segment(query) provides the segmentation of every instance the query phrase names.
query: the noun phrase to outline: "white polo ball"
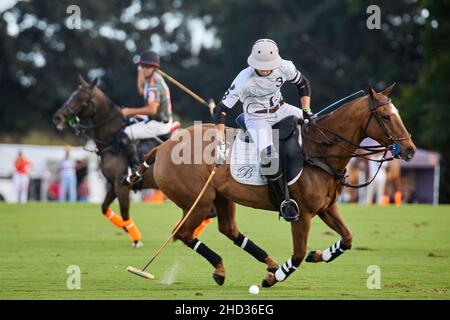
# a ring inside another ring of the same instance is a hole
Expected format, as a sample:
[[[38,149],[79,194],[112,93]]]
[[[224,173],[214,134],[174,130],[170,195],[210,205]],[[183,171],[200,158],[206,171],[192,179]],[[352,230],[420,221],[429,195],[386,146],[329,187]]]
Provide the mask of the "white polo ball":
[[[259,294],[259,287],[256,285],[251,285],[249,288],[249,293],[252,294]]]

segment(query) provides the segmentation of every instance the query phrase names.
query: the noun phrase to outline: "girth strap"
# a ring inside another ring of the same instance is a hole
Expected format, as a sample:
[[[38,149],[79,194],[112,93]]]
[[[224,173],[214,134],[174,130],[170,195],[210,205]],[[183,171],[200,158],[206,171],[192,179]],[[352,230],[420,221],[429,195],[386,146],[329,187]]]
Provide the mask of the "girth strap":
[[[316,159],[308,157],[306,157],[305,160],[307,164],[318,167],[324,171],[328,174],[336,179],[341,179],[345,178],[345,174],[339,174],[328,165]]]

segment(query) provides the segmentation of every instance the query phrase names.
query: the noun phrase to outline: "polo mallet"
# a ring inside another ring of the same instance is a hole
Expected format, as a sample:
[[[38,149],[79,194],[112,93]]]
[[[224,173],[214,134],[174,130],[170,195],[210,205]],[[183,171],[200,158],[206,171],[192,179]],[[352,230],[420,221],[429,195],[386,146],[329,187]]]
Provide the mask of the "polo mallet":
[[[147,279],[153,280],[156,277],[149,272],[145,272],[145,269],[151,264],[167,245],[172,239],[176,233],[181,227],[193,211],[199,201],[203,195],[206,189],[210,183],[216,171],[216,167],[215,166],[203,187],[197,198],[184,218],[183,218],[167,240],[142,269],[138,269],[134,267],[130,266],[127,267],[127,271]]]
[[[212,101],[208,103],[202,98],[196,94],[179,82],[164,72],[160,69],[157,69],[158,74],[159,73],[165,78],[169,81],[177,86],[203,105],[209,108],[211,116],[213,114],[213,110],[215,106],[214,101]]]

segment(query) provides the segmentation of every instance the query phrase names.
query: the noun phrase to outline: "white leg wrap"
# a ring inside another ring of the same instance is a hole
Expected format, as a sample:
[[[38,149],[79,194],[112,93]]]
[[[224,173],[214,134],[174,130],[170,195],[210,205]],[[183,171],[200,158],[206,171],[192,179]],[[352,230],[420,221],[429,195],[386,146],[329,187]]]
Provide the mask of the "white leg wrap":
[[[142,164],[144,165],[144,167],[148,169],[150,166],[150,164],[149,166],[145,160]]]
[[[328,248],[322,252],[322,257],[323,261],[328,261],[331,257],[331,253],[330,248]]]
[[[286,275],[282,270],[280,267],[275,273],[275,277],[278,282],[281,282],[285,280],[286,276]]]
[[[327,262],[331,260],[330,259],[335,258],[341,254],[345,251],[341,247],[341,242],[339,239],[337,242],[333,244],[333,245],[322,252],[322,257],[323,261]]]
[[[298,268],[294,266],[292,262],[292,257],[291,257],[278,269],[277,269],[275,273],[275,277],[278,282],[284,281],[289,275],[297,269]]]

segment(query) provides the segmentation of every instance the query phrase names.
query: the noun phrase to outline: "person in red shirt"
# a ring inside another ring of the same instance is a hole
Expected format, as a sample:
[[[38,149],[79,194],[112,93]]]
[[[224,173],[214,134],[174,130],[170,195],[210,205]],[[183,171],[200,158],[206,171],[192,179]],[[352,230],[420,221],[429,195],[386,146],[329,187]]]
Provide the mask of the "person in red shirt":
[[[19,151],[18,155],[14,163],[15,168],[15,172],[13,176],[13,181],[15,186],[16,192],[16,201],[24,203],[28,201],[28,193],[29,183],[30,179],[28,170],[31,165],[30,161],[27,160],[23,155],[21,151]]]

